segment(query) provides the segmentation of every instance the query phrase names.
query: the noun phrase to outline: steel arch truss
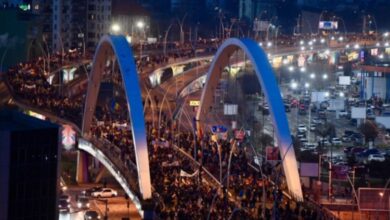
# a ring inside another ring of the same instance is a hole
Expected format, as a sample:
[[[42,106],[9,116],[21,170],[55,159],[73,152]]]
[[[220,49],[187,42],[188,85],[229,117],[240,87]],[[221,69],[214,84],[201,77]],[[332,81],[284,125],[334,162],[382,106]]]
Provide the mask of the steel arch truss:
[[[202,93],[200,107],[197,113],[197,121],[198,129],[203,128],[206,117],[210,110],[210,107],[213,102],[214,92],[218,84],[222,74],[222,70],[229,64],[229,59],[235,51],[242,49],[246,54],[252,63],[258,79],[266,97],[270,110],[270,114],[275,127],[277,138],[277,142],[279,147],[283,165],[284,172],[286,177],[288,188],[291,194],[298,200],[303,200],[302,192],[295,153],[292,145],[292,141],[284,106],[279,88],[273,72],[268,60],[267,56],[254,40],[246,39],[240,39],[232,38],[225,41],[219,48],[215,56],[208,72],[205,86]]]
[[[94,56],[92,70],[89,76],[87,93],[82,128],[83,136],[89,136],[93,116],[95,111],[98,94],[105,66],[108,59],[111,55],[115,55],[119,65],[119,69],[122,77],[123,85],[127,102],[127,106],[129,114],[131,128],[134,145],[140,191],[143,199],[151,199],[151,185],[148,153],[143,108],[141,94],[141,89],[139,84],[138,75],[132,51],[125,37],[121,36],[116,36],[106,35],[108,36],[103,36],[98,45]]]

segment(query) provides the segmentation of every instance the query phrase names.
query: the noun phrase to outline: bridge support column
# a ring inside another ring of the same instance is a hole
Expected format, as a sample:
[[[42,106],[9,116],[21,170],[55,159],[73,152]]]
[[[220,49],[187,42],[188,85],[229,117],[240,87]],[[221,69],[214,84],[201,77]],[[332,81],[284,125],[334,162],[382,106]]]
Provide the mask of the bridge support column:
[[[88,157],[87,153],[80,150],[78,151],[77,160],[77,168],[76,179],[77,183],[87,183],[88,181]]]
[[[143,216],[144,214],[143,219],[146,220],[151,220],[155,219],[156,215],[154,211],[155,207],[155,206],[154,202],[150,199],[149,199],[147,200],[142,201],[142,202],[141,206],[142,204]]]

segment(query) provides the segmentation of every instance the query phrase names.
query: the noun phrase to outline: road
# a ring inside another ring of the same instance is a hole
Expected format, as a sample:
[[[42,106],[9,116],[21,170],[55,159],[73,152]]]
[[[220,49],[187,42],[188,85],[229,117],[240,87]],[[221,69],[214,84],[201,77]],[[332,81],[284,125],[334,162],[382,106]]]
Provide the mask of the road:
[[[122,218],[137,219],[141,219],[134,204],[130,200],[129,207],[126,199],[125,199],[123,190],[115,187],[115,190],[117,190],[119,195],[118,197],[103,199],[98,199],[90,198],[90,206],[89,210],[94,210],[98,212],[103,219],[106,209],[104,200],[107,200],[108,208],[108,219],[113,220],[122,220]],[[88,188],[99,185],[93,184],[89,184],[82,186],[69,186],[65,194],[70,195],[71,197],[71,209],[69,213],[59,213],[59,220],[83,220],[84,218],[85,209],[78,209],[76,202],[76,195],[82,195],[82,191]]]

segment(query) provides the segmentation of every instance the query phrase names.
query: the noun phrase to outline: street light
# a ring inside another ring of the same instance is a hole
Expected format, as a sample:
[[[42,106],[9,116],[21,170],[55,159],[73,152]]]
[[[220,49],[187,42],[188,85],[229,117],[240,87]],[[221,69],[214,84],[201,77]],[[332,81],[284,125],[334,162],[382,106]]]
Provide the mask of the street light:
[[[121,29],[120,25],[116,23],[115,23],[111,25],[111,29],[116,35]]]
[[[298,86],[298,83],[294,81],[291,83],[291,87],[294,91]]]
[[[311,79],[315,79],[315,74],[313,73],[311,73],[310,76]]]
[[[324,80],[328,79],[328,75],[327,74],[323,74],[323,76],[322,76]]]
[[[294,71],[294,66],[289,66],[288,69],[291,73],[292,72]]]
[[[310,84],[306,82],[304,85],[306,89],[310,87]]]
[[[137,27],[141,29],[143,28],[145,24],[144,23],[143,21],[138,21],[136,24]]]

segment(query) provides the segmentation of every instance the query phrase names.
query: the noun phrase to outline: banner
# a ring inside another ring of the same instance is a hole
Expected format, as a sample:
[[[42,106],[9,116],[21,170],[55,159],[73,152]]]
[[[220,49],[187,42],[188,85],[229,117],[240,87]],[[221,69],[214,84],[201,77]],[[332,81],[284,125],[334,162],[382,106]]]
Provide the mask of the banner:
[[[199,172],[199,170],[196,171],[192,174],[190,174],[182,170],[180,170],[180,177],[192,177],[196,176]]]

